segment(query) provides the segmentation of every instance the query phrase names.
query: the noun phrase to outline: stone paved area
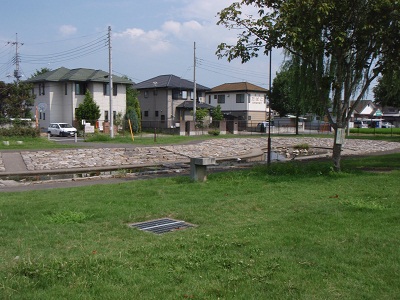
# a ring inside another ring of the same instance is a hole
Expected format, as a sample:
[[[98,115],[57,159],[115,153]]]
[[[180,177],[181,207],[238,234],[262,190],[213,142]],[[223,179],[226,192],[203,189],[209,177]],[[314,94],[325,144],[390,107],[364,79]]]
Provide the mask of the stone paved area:
[[[248,155],[256,150],[259,151],[267,148],[267,138],[235,138],[231,139],[221,139],[209,140],[194,144],[184,145],[177,145],[150,147],[114,148],[100,148],[57,150],[35,151],[25,151],[21,152],[22,157],[29,171],[66,169],[96,167],[136,165],[145,165],[186,161],[191,157],[215,157],[217,160],[223,158],[239,158]],[[360,155],[374,152],[394,150],[400,148],[400,144],[392,142],[364,140],[346,140],[342,154],[345,155]],[[333,138],[307,138],[285,137],[272,137],[272,148],[277,149],[283,147],[289,147],[299,144],[307,143],[311,147],[332,148]],[[0,172],[6,172],[0,153]]]

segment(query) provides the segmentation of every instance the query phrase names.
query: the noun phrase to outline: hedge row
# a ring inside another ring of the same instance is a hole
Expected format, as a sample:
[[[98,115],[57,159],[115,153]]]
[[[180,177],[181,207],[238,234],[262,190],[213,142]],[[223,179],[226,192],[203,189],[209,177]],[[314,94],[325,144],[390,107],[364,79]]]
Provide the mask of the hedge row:
[[[13,126],[15,127],[7,128],[0,128],[0,136],[7,137],[17,136],[22,137],[38,137],[40,136],[40,132],[38,129],[30,127],[23,127]]]

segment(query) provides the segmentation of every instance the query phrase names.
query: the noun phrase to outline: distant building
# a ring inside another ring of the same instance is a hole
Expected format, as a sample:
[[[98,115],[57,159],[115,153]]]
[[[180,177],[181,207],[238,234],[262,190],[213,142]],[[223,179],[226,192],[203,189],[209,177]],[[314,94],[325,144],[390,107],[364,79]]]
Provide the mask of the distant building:
[[[100,127],[103,121],[108,120],[110,106],[109,87],[109,75],[106,71],[81,68],[75,69],[69,69],[62,67],[61,68],[38,75],[27,80],[26,82],[34,84],[33,94],[36,95],[34,113],[37,106],[39,110],[39,127],[43,129],[47,128],[50,123],[62,122],[74,124],[75,119],[75,112],[77,108],[83,101],[87,89],[92,95],[94,100],[100,108],[101,115],[99,121]],[[124,115],[126,111],[126,86],[134,84],[130,80],[114,75],[113,76],[113,113],[114,119],[119,112]]]
[[[236,83],[227,83],[217,86],[206,92],[207,102],[210,105],[215,106],[220,105],[225,118],[228,120],[233,120],[246,121],[244,126],[256,126],[258,122],[266,121],[267,117],[268,108],[267,98],[268,90],[247,82],[238,82]]]
[[[171,75],[161,75],[136,84],[134,88],[140,92],[138,98],[140,103],[142,114],[142,128],[173,128],[179,126],[185,121],[189,121],[193,120],[192,109],[193,111],[194,83],[188,80],[169,74]],[[196,107],[210,109],[213,107],[205,103],[205,93],[209,88],[196,83]]]

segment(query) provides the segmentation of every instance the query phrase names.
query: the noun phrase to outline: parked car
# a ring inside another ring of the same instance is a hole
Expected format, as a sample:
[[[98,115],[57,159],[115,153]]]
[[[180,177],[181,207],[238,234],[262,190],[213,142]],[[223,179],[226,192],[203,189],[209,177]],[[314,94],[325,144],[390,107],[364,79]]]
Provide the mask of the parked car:
[[[261,122],[257,124],[256,129],[257,132],[267,132],[267,128],[269,127],[269,122],[267,121],[263,121],[265,122]],[[271,127],[275,126],[274,125],[274,121],[271,121]]]
[[[50,136],[74,136],[77,131],[77,129],[67,123],[51,123],[49,126],[47,131]]]
[[[381,127],[384,128],[393,128],[396,127],[392,124],[388,122],[382,122]]]
[[[361,120],[357,120],[355,121],[354,122],[354,128],[368,128],[370,123],[371,122]]]

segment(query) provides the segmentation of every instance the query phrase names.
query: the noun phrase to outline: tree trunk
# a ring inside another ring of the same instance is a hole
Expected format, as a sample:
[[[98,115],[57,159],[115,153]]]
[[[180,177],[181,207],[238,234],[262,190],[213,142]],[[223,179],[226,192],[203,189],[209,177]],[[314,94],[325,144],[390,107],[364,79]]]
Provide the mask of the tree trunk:
[[[342,144],[344,141],[344,128],[340,127],[336,127],[335,130],[334,143],[333,148],[333,152],[332,156],[334,167],[335,172],[340,172],[341,170],[341,158]]]
[[[336,137],[334,142],[332,158],[333,159],[334,167],[335,172],[340,172],[341,170],[341,156],[342,144],[337,144],[336,141]]]

